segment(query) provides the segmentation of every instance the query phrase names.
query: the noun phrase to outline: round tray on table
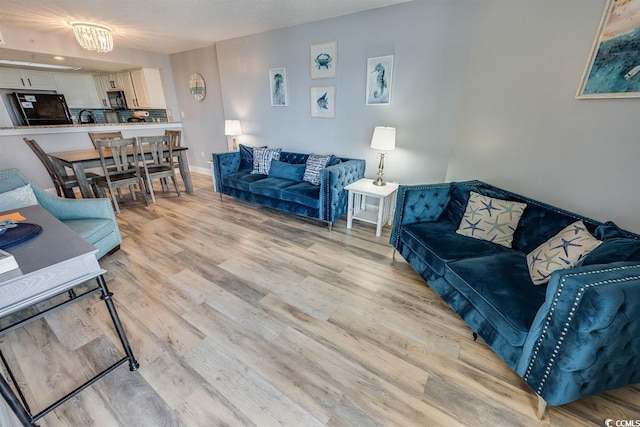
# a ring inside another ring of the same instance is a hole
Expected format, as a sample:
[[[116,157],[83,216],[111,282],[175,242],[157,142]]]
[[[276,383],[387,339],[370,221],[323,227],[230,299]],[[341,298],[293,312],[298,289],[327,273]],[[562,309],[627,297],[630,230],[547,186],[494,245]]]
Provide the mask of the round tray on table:
[[[42,227],[36,224],[28,223],[18,223],[16,227],[7,229],[3,234],[0,234],[0,249],[6,249],[28,241],[35,237],[42,232]]]

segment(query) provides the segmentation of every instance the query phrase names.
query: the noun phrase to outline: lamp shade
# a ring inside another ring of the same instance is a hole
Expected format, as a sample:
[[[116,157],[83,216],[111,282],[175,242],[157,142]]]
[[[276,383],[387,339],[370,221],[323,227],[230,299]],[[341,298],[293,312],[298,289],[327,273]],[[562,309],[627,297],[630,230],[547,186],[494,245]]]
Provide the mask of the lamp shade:
[[[74,21],[69,23],[72,27],[77,41],[83,48],[91,51],[102,52],[110,52],[113,48],[113,40],[112,31],[110,27],[89,22]]]
[[[230,136],[235,136],[242,135],[240,120],[225,120],[225,135]]]
[[[383,151],[390,151],[395,149],[396,128],[391,127],[377,126],[374,130],[371,142],[371,148],[376,150]]]

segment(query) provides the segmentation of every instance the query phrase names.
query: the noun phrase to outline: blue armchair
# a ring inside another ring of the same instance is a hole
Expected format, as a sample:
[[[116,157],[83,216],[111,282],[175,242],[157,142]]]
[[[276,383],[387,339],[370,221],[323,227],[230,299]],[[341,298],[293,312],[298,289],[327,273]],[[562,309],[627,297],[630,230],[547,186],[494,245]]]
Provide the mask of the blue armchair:
[[[39,204],[50,213],[79,234],[99,250],[96,254],[98,259],[118,248],[121,243],[122,239],[111,203],[108,199],[65,199],[49,193],[33,183],[17,169],[0,170],[0,193],[6,192],[30,184]]]

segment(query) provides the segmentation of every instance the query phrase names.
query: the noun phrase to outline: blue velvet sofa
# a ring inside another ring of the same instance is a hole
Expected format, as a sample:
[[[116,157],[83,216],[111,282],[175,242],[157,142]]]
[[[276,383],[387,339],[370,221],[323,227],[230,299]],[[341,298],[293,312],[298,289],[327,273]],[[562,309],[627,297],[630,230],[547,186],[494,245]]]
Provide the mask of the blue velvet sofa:
[[[59,197],[44,190],[33,183],[17,169],[0,170],[0,194],[22,187],[29,184],[37,200],[38,204],[89,242],[99,250],[95,256],[99,259],[121,246],[122,239],[111,202],[107,199],[68,199]]]
[[[538,415],[542,418],[548,405],[561,405],[605,391],[640,382],[640,236],[621,229],[611,222],[601,223],[478,181],[400,187],[390,242],[408,263],[449,306],[500,356],[508,366],[520,376],[539,397]],[[511,248],[456,233],[472,191],[490,197],[527,203],[515,231]],[[589,232],[603,242],[573,267],[553,272],[547,285],[534,286],[530,276],[527,255],[575,220],[582,220]]]
[[[252,168],[251,148],[241,146],[241,151],[237,152],[214,153],[212,156],[215,187],[216,192],[303,216],[323,221],[330,225],[347,212],[348,192],[343,187],[364,177],[365,160],[334,157],[333,161],[320,172],[320,185],[315,185],[304,181],[299,177],[289,176],[285,178],[251,173]],[[309,154],[305,154],[281,151],[279,162],[300,167],[303,171]]]

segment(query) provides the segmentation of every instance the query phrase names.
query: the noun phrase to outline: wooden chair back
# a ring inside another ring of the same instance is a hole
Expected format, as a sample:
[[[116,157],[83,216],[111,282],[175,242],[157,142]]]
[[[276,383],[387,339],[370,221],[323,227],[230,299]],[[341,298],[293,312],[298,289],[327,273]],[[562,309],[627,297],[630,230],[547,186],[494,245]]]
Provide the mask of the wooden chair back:
[[[96,149],[98,148],[96,142],[97,140],[104,139],[122,139],[123,137],[122,132],[120,131],[116,131],[112,132],[89,132],[88,134],[92,142],[92,143]]]

